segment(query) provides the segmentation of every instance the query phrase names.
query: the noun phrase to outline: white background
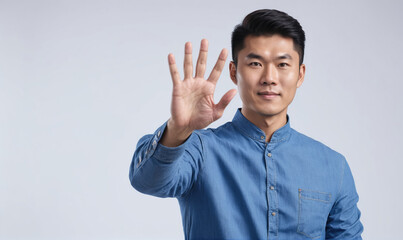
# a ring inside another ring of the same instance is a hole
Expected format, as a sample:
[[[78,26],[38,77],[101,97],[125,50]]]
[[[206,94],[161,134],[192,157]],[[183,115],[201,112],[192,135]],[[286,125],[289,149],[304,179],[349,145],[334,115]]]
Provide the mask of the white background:
[[[141,194],[134,190],[129,183],[128,174],[131,158],[140,137],[153,131],[169,118],[171,82],[167,64],[167,54],[173,51],[180,67],[183,57],[183,46],[186,41],[192,41],[196,53],[202,37],[210,41],[208,72],[212,67],[222,47],[230,50],[230,34],[236,24],[240,23],[246,14],[259,8],[274,8],[284,11],[299,20],[306,33],[305,63],[307,67],[305,81],[299,89],[289,111],[291,127],[324,143],[345,155],[352,169],[360,199],[358,206],[362,212],[365,239],[399,239],[401,235],[402,197],[402,123],[403,109],[402,88],[403,52],[402,3],[398,1],[216,1],[122,1],[12,1],[0,0],[0,239],[183,239],[180,211],[176,199],[162,199]],[[228,90],[234,87],[226,68],[219,81],[216,92],[217,100]],[[237,108],[242,105],[237,95],[221,119],[211,126],[215,127],[231,119]]]

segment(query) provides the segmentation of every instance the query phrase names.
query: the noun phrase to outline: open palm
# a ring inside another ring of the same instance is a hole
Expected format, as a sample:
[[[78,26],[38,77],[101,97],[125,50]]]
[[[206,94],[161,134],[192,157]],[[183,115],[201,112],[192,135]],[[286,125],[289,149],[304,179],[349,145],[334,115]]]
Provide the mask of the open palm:
[[[202,39],[201,44],[200,51],[196,66],[196,73],[193,77],[192,47],[189,42],[185,44],[184,75],[183,82],[181,79],[173,55],[169,54],[168,59],[170,71],[173,83],[173,90],[171,108],[171,125],[178,129],[185,129],[188,131],[205,128],[211,123],[221,117],[225,108],[236,94],[236,90],[234,89],[228,91],[216,105],[214,102],[214,93],[216,84],[225,64],[227,56],[227,50],[223,49],[220,54],[216,63],[207,81],[204,77],[206,66],[208,47],[208,43],[206,39]]]

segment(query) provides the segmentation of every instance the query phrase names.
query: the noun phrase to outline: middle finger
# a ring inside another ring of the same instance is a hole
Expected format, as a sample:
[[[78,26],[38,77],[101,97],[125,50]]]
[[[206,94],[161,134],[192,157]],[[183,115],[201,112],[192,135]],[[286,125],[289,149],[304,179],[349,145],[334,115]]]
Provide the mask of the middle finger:
[[[184,78],[187,79],[192,78],[193,71],[192,54],[192,46],[190,42],[187,42],[185,45],[185,50],[184,67]]]
[[[207,59],[208,47],[208,43],[207,39],[202,39],[200,47],[200,50],[197,62],[196,69],[196,76],[194,77],[198,77],[203,78],[205,73]]]

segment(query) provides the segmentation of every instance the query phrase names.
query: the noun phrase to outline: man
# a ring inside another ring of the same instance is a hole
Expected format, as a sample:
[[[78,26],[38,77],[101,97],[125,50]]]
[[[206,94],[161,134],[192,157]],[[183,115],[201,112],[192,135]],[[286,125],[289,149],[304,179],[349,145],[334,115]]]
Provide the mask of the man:
[[[361,239],[363,227],[360,221],[360,212],[357,207],[358,197],[350,169],[344,157],[323,144],[308,137],[291,128],[287,109],[304,80],[305,67],[303,63],[305,34],[297,20],[282,12],[275,10],[258,10],[249,14],[234,30],[232,36],[232,61],[229,66],[231,79],[238,87],[243,106],[236,113],[233,120],[215,129],[201,130],[222,116],[224,110],[236,93],[235,89],[228,91],[216,105],[213,99],[215,85],[224,66],[228,51],[223,49],[209,77],[204,79],[207,55],[207,40],[202,40],[194,77],[192,59],[192,48],[190,43],[185,44],[184,79],[180,78],[173,54],[168,56],[173,88],[170,119],[153,134],[144,136],[138,143],[130,168],[130,182],[138,191],[160,197],[176,197],[180,205],[186,239]]]

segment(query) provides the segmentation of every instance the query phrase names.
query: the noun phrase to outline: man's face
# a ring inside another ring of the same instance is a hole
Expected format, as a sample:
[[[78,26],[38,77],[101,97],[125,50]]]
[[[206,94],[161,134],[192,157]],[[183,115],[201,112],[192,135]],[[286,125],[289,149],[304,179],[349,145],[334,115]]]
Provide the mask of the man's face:
[[[230,64],[230,75],[232,80],[238,87],[243,104],[242,112],[245,116],[253,118],[266,117],[277,115],[286,115],[288,106],[292,101],[295,95],[297,89],[302,83],[304,79],[305,69],[305,64],[299,65],[299,55],[294,49],[293,40],[290,38],[285,38],[279,35],[271,36],[249,36],[244,39],[244,47],[238,54],[238,62],[236,67],[232,61]]]

